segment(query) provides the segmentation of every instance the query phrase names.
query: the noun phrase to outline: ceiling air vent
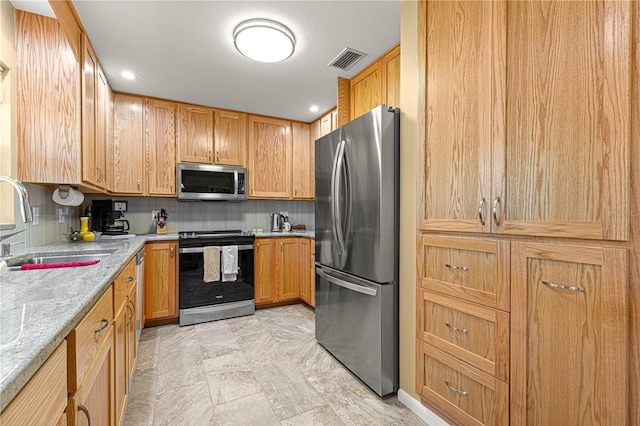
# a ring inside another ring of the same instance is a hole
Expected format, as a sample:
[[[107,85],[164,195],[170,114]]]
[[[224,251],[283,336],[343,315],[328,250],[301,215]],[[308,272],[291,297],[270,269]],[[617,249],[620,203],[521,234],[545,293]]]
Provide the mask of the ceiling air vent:
[[[367,54],[348,47],[346,47],[341,53],[328,64],[329,67],[334,67],[343,70],[348,70],[365,56],[368,55]]]

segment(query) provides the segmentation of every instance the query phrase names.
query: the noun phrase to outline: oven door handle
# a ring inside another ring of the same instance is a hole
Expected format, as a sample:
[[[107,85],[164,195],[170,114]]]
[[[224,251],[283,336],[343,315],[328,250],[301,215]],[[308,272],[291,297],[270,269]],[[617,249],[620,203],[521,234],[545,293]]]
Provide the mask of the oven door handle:
[[[179,249],[179,253],[183,253],[187,254],[192,253],[203,253],[204,251],[204,247],[190,247],[186,248],[181,248]],[[251,244],[253,245],[239,245],[237,246],[239,251],[244,250],[253,250],[255,245]],[[215,247],[215,244],[210,245]],[[223,246],[217,246],[220,247],[225,247]]]

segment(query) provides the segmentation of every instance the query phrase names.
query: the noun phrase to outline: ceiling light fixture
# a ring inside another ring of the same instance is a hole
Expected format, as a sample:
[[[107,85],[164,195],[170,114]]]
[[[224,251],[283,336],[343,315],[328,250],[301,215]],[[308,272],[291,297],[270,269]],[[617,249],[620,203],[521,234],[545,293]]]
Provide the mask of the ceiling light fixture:
[[[136,77],[134,73],[130,71],[123,71],[121,74],[122,77],[129,80],[134,80]]]
[[[319,111],[319,107],[315,105],[313,105],[310,107],[310,111],[313,112],[317,112]]]
[[[234,29],[233,34],[234,43],[237,50],[243,55],[248,58],[256,61],[270,63],[283,61],[291,56],[295,49],[295,38],[292,32],[285,26],[275,21],[264,19],[251,19],[241,23]]]

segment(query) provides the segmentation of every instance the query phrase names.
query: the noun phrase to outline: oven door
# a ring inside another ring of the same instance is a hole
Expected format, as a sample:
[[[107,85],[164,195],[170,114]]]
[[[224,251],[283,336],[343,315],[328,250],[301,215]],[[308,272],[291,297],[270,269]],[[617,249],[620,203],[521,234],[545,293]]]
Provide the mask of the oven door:
[[[179,249],[179,306],[181,310],[193,308],[254,299],[254,244],[238,245],[238,272],[236,281],[230,281],[204,282],[204,266],[203,262],[204,252],[204,247],[187,247]],[[222,245],[210,244],[217,246],[222,247]]]

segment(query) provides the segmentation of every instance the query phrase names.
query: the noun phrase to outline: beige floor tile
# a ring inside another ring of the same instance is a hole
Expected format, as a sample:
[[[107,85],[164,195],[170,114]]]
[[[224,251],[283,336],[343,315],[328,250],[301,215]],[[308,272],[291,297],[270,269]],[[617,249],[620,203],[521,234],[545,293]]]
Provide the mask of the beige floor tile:
[[[247,359],[242,351],[235,351],[217,357],[205,359],[203,361],[204,369],[207,373],[219,371],[242,370],[247,369],[248,365]]]
[[[199,351],[181,351],[179,348],[163,354],[161,349],[158,364],[157,394],[160,395],[177,387],[184,387],[189,386],[194,383],[205,382],[206,378],[202,359]]]
[[[213,424],[214,420],[214,414],[209,392],[207,382],[203,381],[187,387],[176,387],[158,397],[155,407],[154,420],[154,425],[171,425],[194,426],[203,426]]]
[[[214,371],[207,374],[207,378],[212,401],[215,406],[261,392],[262,390],[255,378],[253,374],[250,370],[238,370],[234,371]]]
[[[123,419],[122,426],[151,426],[153,423],[156,398],[156,381],[157,379],[155,370],[137,370],[134,374],[128,398],[127,407]]]
[[[223,404],[214,407],[214,424],[222,426],[243,426],[256,425],[267,426],[280,424],[267,399],[263,393],[258,393]]]
[[[344,423],[331,407],[327,406],[323,406],[301,414],[292,417],[280,422],[282,426],[337,426],[344,425]]]

